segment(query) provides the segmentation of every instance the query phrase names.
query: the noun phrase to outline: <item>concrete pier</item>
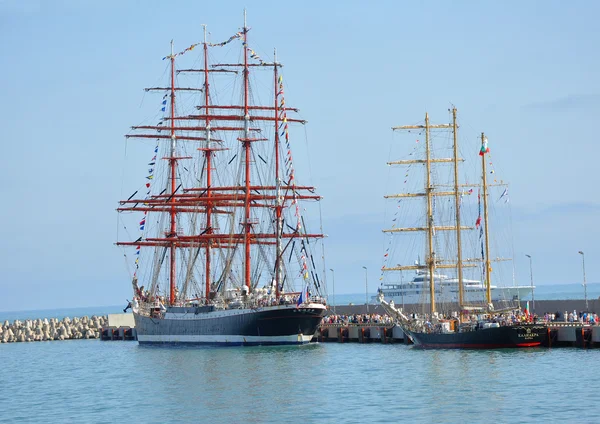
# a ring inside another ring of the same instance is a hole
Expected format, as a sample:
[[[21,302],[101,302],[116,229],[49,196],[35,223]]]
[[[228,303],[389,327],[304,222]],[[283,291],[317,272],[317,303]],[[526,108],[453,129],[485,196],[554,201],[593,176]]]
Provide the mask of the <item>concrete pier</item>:
[[[569,347],[596,348],[600,347],[600,325],[595,325],[583,324],[579,322],[569,322],[565,323],[557,322],[551,322],[547,324],[547,347]]]
[[[400,327],[393,325],[374,324],[370,323],[364,324],[349,323],[351,324],[321,324],[312,341],[317,342],[331,342],[346,343],[350,342],[361,343],[411,343]],[[547,327],[547,337],[542,346],[550,348],[563,347],[600,348],[600,325],[591,325],[578,322],[543,322],[539,324]]]
[[[137,340],[137,333],[135,328],[131,327],[113,327],[109,326],[101,329],[101,334],[100,336],[101,340],[106,341],[122,340],[127,341],[133,341]]]
[[[325,342],[334,342],[345,343],[349,342],[368,343],[400,343],[404,342],[404,334],[400,328],[392,324],[384,324],[367,323],[363,324],[321,324],[312,341]]]
[[[137,340],[137,332],[135,328],[135,321],[132,313],[122,313],[118,314],[108,314],[108,322],[106,326],[101,328],[101,340],[106,341],[121,340],[130,341]]]

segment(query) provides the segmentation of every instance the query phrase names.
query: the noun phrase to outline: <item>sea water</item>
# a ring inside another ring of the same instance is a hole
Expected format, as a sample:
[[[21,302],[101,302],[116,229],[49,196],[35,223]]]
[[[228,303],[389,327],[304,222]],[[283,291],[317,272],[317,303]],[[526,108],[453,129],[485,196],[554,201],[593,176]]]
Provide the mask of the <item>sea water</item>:
[[[122,313],[125,306],[115,305],[111,306],[83,307],[77,308],[47,309],[41,310],[11,311],[0,311],[0,326],[7,320],[11,323],[17,319],[22,321],[27,320],[56,318],[60,320],[66,317],[70,318],[88,316],[106,316],[107,314]]]
[[[127,422],[160,423],[357,423],[436,422],[453,423],[476,422],[525,423],[554,422],[600,422],[597,393],[600,370],[595,364],[600,360],[600,350],[569,348],[471,351],[465,350],[422,350],[402,344],[323,343],[292,347],[182,348],[140,346],[137,342],[86,340],[0,344],[0,423],[108,423]]]
[[[597,383],[600,379],[600,350],[573,348],[498,350],[422,350],[401,344],[322,343],[296,347],[178,348],[140,346],[134,341],[67,340],[61,341],[0,344],[0,422],[105,423],[123,422],[168,423],[206,422],[221,423],[295,423],[480,422],[520,423],[549,422],[599,422]],[[122,312],[122,306],[31,311],[0,312],[0,322],[4,320],[101,315]],[[576,298],[581,285],[565,285],[561,299]],[[341,304],[364,301],[364,296],[348,295]],[[589,284],[588,299],[598,295],[591,290],[600,286]]]

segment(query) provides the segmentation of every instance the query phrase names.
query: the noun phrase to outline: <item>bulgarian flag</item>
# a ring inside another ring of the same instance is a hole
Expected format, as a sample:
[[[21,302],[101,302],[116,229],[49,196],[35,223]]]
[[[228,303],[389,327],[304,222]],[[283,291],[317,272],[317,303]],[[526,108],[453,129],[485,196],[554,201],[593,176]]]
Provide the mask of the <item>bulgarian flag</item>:
[[[482,144],[481,149],[479,153],[480,156],[484,156],[485,154],[490,152],[488,145],[488,142],[487,137],[484,137]]]
[[[525,315],[528,317],[530,316],[529,301],[527,301],[526,306],[524,310]]]

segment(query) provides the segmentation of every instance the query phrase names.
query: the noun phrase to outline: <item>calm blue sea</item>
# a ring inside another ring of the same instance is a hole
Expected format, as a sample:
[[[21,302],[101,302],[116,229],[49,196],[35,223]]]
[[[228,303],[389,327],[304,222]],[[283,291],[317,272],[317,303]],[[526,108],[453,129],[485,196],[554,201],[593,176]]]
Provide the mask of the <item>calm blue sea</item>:
[[[121,305],[77,308],[57,309],[36,310],[18,311],[0,311],[0,326],[7,320],[12,323],[16,319],[22,320],[33,319],[56,318],[60,320],[67,316],[71,318],[76,317],[91,316],[95,315],[99,316],[111,313],[122,313],[125,306],[125,304]]]
[[[449,423],[480,422],[521,423],[556,422],[600,422],[600,413],[597,409],[597,383],[600,379],[600,367],[589,366],[600,361],[600,350],[584,350],[576,348],[488,351],[422,351],[409,346],[372,344],[368,345],[327,343],[299,347],[189,348],[141,347],[135,342],[102,342],[97,339],[67,341],[0,344],[0,423],[113,423],[118,422],[175,423],[201,422],[222,423],[335,423],[442,422]],[[10,312],[0,312],[0,321],[33,318],[96,315],[122,312],[122,306]],[[536,289],[536,299],[582,298],[580,285],[562,285]],[[335,296],[337,304],[364,303],[364,294]],[[600,284],[589,284],[588,298],[600,295]]]
[[[497,422],[501,423],[580,422],[600,422],[600,413],[597,408],[600,367],[593,366],[600,358],[600,351],[574,348],[490,351],[425,351],[402,345],[324,343],[298,347],[190,348],[141,347],[135,342],[102,342],[98,340],[0,344],[0,423],[114,423],[127,422],[160,423],[430,423]]]

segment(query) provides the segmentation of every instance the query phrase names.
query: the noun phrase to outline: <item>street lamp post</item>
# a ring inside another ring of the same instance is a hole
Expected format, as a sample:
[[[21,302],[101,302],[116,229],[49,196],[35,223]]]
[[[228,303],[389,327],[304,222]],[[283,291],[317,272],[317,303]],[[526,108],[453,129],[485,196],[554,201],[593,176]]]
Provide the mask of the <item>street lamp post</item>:
[[[333,297],[332,301],[333,305],[333,309],[334,315],[336,314],[335,307],[335,278],[334,269],[330,269],[330,270],[332,273],[333,292]]]
[[[525,257],[526,255],[529,259],[530,263],[530,277],[531,281],[532,297],[532,311],[535,315],[535,308],[534,289],[533,279],[532,266],[532,259],[531,255],[526,254]]]
[[[401,286],[401,290],[402,306],[403,310],[405,306],[404,303],[404,288],[403,279],[403,275],[402,271],[400,271]]]
[[[585,265],[585,259],[584,252],[582,251],[577,252],[582,255],[583,275],[583,276],[584,296],[586,308],[586,312],[589,310],[587,296],[587,286],[586,282]]]
[[[368,273],[366,265],[361,268],[365,269],[365,280],[366,298],[366,311],[367,315],[369,313],[368,302]]]

